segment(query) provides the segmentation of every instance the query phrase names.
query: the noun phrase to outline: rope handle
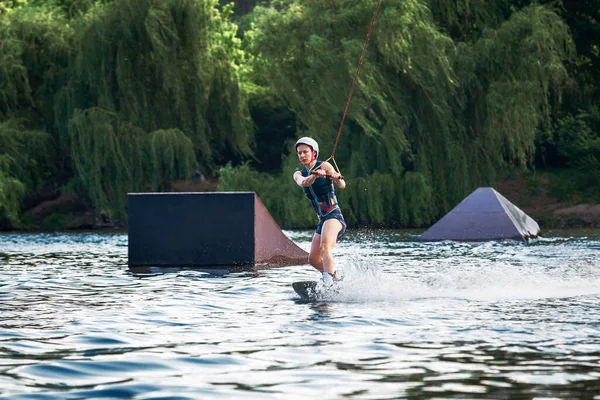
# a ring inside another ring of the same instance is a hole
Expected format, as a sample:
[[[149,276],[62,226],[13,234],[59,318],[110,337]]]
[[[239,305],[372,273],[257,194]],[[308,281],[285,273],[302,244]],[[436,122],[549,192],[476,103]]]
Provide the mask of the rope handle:
[[[342,175],[336,162],[334,157],[332,156],[323,162],[327,162],[332,159],[335,172],[339,173],[340,175],[339,179],[344,179],[343,175]],[[321,168],[321,167],[323,164],[322,162],[320,165],[315,168],[311,171],[311,174],[315,174],[315,170],[316,171]],[[326,177],[331,179],[332,175],[328,174],[327,173]]]
[[[330,179],[334,179],[333,176],[334,175],[326,174],[325,177]],[[311,175],[316,175],[316,170],[313,170],[311,173]],[[344,178],[340,173],[339,179],[344,179]]]

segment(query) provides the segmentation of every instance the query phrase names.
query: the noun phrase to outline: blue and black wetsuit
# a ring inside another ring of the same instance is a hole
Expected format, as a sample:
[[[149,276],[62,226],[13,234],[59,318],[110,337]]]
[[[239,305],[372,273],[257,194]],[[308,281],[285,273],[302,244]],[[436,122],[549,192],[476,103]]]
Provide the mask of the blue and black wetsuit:
[[[316,229],[316,233],[321,234],[323,224],[326,220],[334,218],[339,220],[342,224],[342,228],[338,235],[338,240],[343,236],[346,230],[346,224],[335,194],[334,185],[333,181],[328,178],[324,178],[318,177],[311,186],[302,188],[304,193],[310,202],[319,219],[319,223]],[[313,167],[308,170],[304,167],[301,171],[302,177],[308,177],[312,171],[322,164],[322,161],[317,161]]]

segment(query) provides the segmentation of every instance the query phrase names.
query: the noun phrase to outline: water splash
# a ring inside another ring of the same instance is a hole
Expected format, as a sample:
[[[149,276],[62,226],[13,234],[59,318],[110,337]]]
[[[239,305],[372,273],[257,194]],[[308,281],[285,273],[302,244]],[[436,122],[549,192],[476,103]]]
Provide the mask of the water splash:
[[[362,260],[350,256],[345,258],[342,272],[344,279],[337,289],[329,292],[320,287],[323,300],[359,302],[368,301],[382,301],[391,302],[427,298],[447,298],[486,301],[551,298],[562,298],[600,294],[600,271],[594,263],[588,260],[579,260],[572,264],[548,265],[515,264],[504,261],[473,260],[458,264],[453,260],[437,260],[433,265],[400,265],[396,270],[392,267],[380,268],[375,258]]]

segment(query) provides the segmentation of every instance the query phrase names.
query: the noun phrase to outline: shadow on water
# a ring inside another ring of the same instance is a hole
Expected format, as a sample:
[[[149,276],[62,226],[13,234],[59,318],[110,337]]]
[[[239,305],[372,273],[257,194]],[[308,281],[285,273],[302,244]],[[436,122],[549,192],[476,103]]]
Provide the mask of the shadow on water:
[[[330,305],[326,303],[320,302],[315,303],[311,303],[310,308],[313,313],[307,319],[313,321],[328,320],[331,315],[330,309]]]
[[[183,272],[189,272],[193,274],[197,277],[211,278],[226,277],[250,277],[258,275],[259,270],[251,268],[234,266],[228,267],[202,268],[186,267],[177,267],[173,266],[169,267],[151,266],[129,266],[128,268],[130,273],[135,277],[142,278],[167,274],[175,274]]]

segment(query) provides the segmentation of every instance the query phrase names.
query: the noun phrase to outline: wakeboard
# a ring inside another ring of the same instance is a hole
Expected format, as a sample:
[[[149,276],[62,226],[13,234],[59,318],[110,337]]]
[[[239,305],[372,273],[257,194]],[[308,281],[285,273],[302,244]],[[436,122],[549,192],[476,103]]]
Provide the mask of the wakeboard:
[[[318,299],[319,295],[317,289],[318,281],[297,281],[292,283],[292,286],[296,293],[300,296],[302,300],[307,301],[314,301]]]
[[[296,293],[300,296],[303,301],[316,301],[329,299],[339,293],[341,281],[336,281],[330,286],[325,286],[319,281],[297,281],[292,283],[292,285]]]

